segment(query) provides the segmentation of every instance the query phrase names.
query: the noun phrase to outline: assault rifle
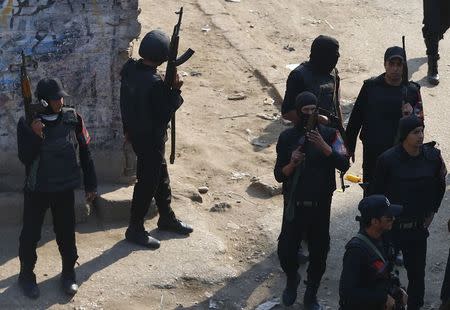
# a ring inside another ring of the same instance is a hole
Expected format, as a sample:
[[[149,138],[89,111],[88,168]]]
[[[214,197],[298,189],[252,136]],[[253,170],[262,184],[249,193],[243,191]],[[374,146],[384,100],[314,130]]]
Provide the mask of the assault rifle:
[[[402,36],[402,47],[404,51],[404,60],[402,76],[402,82],[406,87],[408,84],[409,72],[408,68],[406,51],[405,38],[405,36]]]
[[[42,113],[48,104],[44,101],[42,99],[39,103],[35,104],[32,103],[32,97],[31,84],[30,79],[27,72],[25,56],[23,50],[21,53],[22,62],[20,66],[20,76],[22,96],[24,101],[25,117],[27,124],[30,125],[38,114]]]
[[[393,269],[394,263],[390,261],[386,265],[385,270],[382,270],[383,276],[388,282],[388,292],[391,297],[395,300],[394,310],[405,310],[406,308],[403,302],[403,294],[399,277],[399,271]]]
[[[289,195],[289,199],[286,210],[285,209],[284,215],[288,221],[292,221],[295,215],[296,193],[296,189],[298,186],[299,181],[302,176],[302,172],[305,167],[306,158],[304,158],[301,164],[298,165],[295,170],[290,190]],[[304,152],[306,151],[306,147],[309,142],[306,137],[306,133],[312,131],[317,127],[319,115],[317,109],[308,119],[307,123],[305,127],[305,133],[303,143],[299,145],[299,149]]]
[[[176,72],[176,68],[190,59],[195,52],[189,48],[184,54],[179,57],[178,56],[179,41],[180,39],[179,35],[180,31],[182,18],[183,14],[183,7],[181,7],[179,11],[175,13],[179,16],[178,23],[174,27],[174,28],[170,43],[170,47],[168,60],[165,77],[164,83],[172,90]],[[176,132],[175,128],[176,124],[175,113],[174,113],[171,120],[171,144],[170,163],[173,164],[175,160],[175,152]]]
[[[344,144],[347,148],[347,141],[345,133],[345,129],[343,127],[343,122],[341,109],[340,105],[339,94],[340,81],[336,68],[334,71],[334,87],[333,96],[334,112],[337,114],[334,114],[327,110],[319,107],[319,113],[327,117],[328,119],[328,123],[327,125],[332,127],[338,130],[344,142]],[[342,192],[345,192],[345,189],[350,186],[345,185],[344,178],[345,172],[340,171],[339,176],[341,184],[341,188]],[[323,90],[321,86],[319,97],[319,103],[322,96]]]
[[[334,84],[333,100],[336,116],[333,115],[332,119],[335,126],[339,131],[347,149],[347,141],[344,128],[343,127],[343,120],[341,108],[340,103],[340,78],[337,69],[334,69]],[[345,185],[344,178],[345,172],[340,171],[339,174],[342,192],[345,192],[345,190],[348,186]]]

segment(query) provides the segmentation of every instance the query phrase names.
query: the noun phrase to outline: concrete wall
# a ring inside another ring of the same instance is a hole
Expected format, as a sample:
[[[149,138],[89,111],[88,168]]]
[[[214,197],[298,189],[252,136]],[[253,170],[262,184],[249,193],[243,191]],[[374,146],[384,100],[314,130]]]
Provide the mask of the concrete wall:
[[[23,167],[17,159],[16,126],[18,120],[24,113],[21,96],[19,71],[20,53],[23,50],[27,56],[27,64],[33,90],[40,78],[56,76],[60,79],[71,97],[65,98],[65,103],[76,107],[83,117],[93,140],[92,146],[99,176],[104,181],[113,181],[121,175],[123,168],[121,120],[119,106],[119,70],[131,52],[129,43],[140,34],[140,25],[136,19],[139,13],[138,0],[0,0],[0,191],[21,186],[23,178]]]

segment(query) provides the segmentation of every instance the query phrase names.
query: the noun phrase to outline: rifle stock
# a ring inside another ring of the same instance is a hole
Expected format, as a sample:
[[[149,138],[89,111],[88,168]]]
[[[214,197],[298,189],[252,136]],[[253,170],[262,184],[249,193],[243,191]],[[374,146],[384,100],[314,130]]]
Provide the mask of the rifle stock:
[[[22,62],[20,66],[20,72],[21,90],[24,104],[25,116],[26,123],[30,126],[36,116],[44,111],[48,105],[47,101],[42,100],[37,103],[33,104],[32,99],[31,83],[27,72],[25,55],[22,50],[21,55]]]
[[[183,7],[179,8],[181,9],[175,13],[179,16],[177,24],[174,26],[173,33],[171,38],[170,45],[169,56],[166,69],[166,73],[164,83],[171,89],[173,89],[173,85],[175,78],[176,72],[176,68],[190,59],[195,52],[190,48],[178,58],[179,36],[180,31],[183,13]],[[176,138],[176,124],[175,111],[171,119],[171,144],[170,163],[173,164],[175,160]]]
[[[30,125],[33,120],[32,109],[31,110],[32,99],[31,84],[30,79],[27,72],[24,53],[22,50],[21,55],[22,62],[20,68],[20,73],[21,87],[22,95],[24,103],[25,115],[26,122]]]

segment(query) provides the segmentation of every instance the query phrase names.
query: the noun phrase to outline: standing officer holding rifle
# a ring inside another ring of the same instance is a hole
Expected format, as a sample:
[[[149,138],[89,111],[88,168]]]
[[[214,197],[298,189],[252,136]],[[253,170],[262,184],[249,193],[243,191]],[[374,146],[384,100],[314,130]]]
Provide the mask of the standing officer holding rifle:
[[[121,91],[120,102],[125,138],[129,140],[137,156],[137,182],[134,188],[129,225],[126,234],[126,239],[131,242],[151,248],[159,248],[160,241],[152,237],[144,230],[144,218],[154,197],[159,213],[158,228],[185,235],[192,233],[193,228],[177,219],[170,205],[171,201],[171,190],[166,161],[164,157],[168,123],[172,118],[172,148],[171,160],[173,164],[174,157],[175,127],[174,119],[175,111],[182,105],[181,89],[183,82],[177,72],[176,67],[187,61],[194,52],[190,49],[177,59],[180,26],[183,12],[182,8],[178,13],[180,21],[175,25],[173,35],[170,41],[166,34],[159,30],[154,30],[146,34],[141,43],[139,50],[139,54],[142,58],[138,60],[130,59],[124,66],[121,72]],[[167,61],[168,63],[164,82],[157,72],[157,67]]]

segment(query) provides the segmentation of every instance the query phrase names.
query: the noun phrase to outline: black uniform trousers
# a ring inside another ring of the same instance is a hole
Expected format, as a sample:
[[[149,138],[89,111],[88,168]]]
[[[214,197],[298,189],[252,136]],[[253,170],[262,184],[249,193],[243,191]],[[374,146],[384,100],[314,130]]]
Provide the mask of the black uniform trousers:
[[[425,283],[425,270],[426,264],[427,242],[427,233],[425,232],[410,231],[416,236],[409,238],[402,238],[400,234],[409,234],[407,230],[393,232],[394,242],[397,248],[403,252],[404,265],[407,272],[408,282],[407,292],[408,296],[408,309],[414,310],[422,307],[424,303]]]
[[[156,203],[160,216],[164,218],[176,217],[175,216],[170,206],[171,200],[171,192],[170,181],[167,168],[167,164],[164,157],[165,151],[165,146],[163,142],[156,146],[151,144],[149,139],[145,139],[145,137],[141,137],[132,142],[133,148],[137,156],[137,166],[136,170],[137,182],[134,188],[131,210],[130,225],[134,225],[139,228],[143,228],[144,219],[149,209],[152,199],[155,198]]]
[[[363,173],[363,182],[368,183],[370,184],[375,174],[376,163],[378,158],[384,151],[388,149],[389,148],[381,148],[364,145],[363,148],[363,161],[362,165]],[[370,191],[369,188],[368,188],[364,190],[364,197],[368,196]]]
[[[442,285],[441,294],[441,299],[443,303],[448,302],[450,299],[450,251],[449,249],[449,254],[447,262],[444,280]]]
[[[290,222],[283,218],[281,232],[278,241],[278,255],[281,267],[288,277],[295,277],[299,266],[297,255],[304,233],[308,241],[309,263],[307,270],[307,281],[308,285],[318,287],[322,277],[326,269],[326,261],[329,250],[330,242],[329,228],[330,222],[331,195],[313,205],[302,205],[301,203],[296,207],[294,219]]]
[[[41,237],[41,230],[47,208],[51,209],[53,221],[53,227],[56,237],[56,241],[62,258],[63,268],[63,272],[72,272],[76,261],[78,258],[75,237],[75,224],[74,193],[73,189],[65,191],[49,193],[24,191],[24,200],[23,225],[20,237],[19,250],[19,257],[21,264],[21,271],[27,273],[32,272],[34,268],[37,258],[36,250],[37,244]]]
[[[448,0],[423,0],[424,16],[423,22],[424,26],[422,30],[425,41],[427,48],[427,55],[433,56],[438,54],[438,45],[444,34],[450,26],[450,4]]]

